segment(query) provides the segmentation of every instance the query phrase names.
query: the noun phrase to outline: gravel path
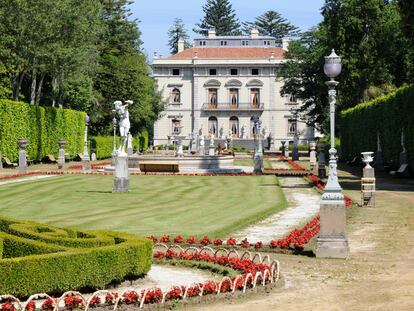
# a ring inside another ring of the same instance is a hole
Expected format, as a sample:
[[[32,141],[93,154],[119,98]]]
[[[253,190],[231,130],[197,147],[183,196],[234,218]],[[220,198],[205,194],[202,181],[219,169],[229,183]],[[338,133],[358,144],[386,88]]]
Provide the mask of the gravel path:
[[[284,237],[293,229],[304,223],[310,218],[314,216],[319,212],[320,202],[320,195],[301,177],[279,177],[280,184],[288,202],[288,208],[278,213],[272,215],[264,220],[236,232],[232,236],[239,240],[247,238],[249,242],[258,242],[256,241],[268,242],[273,239],[278,239]],[[276,162],[271,164],[275,168],[288,168],[289,166],[283,162]]]

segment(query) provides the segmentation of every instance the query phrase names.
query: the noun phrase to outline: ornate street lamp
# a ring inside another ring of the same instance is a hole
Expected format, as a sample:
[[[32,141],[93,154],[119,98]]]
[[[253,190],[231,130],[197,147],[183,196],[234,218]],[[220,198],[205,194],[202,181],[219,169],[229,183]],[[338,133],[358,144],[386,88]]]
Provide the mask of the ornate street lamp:
[[[292,154],[292,161],[298,161],[299,159],[299,154],[298,145],[299,141],[298,132],[298,117],[299,113],[297,109],[292,109],[291,111],[293,118],[293,119],[295,122],[294,134],[294,138]]]
[[[90,118],[86,113],[85,118],[85,123],[84,142],[84,148],[82,160],[82,167],[83,171],[90,171],[90,158],[88,150],[88,127],[90,120]]]
[[[335,148],[335,115],[336,93],[335,87],[339,84],[335,79],[341,72],[342,67],[340,58],[333,49],[331,54],[325,58],[324,72],[331,79],[325,83],[329,89],[330,121],[331,147],[329,151],[330,158],[329,161],[329,173],[328,180],[323,193],[320,208],[320,234],[317,240],[316,257],[344,258],[348,257],[349,251],[348,243],[346,235],[346,221],[345,202],[341,187],[338,180],[337,173],[337,151]]]

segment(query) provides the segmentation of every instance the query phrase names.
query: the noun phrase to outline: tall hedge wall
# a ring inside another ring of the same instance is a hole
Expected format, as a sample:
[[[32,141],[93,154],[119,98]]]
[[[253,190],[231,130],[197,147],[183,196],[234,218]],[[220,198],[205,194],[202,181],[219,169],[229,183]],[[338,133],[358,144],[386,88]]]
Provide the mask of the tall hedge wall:
[[[414,85],[400,88],[394,92],[365,103],[363,103],[341,113],[341,147],[342,155],[345,160],[350,160],[357,156],[360,157],[360,153],[366,151],[377,151],[377,133],[379,133],[384,165],[394,169],[398,168],[399,160],[399,155],[402,150],[401,143],[401,133],[404,132],[405,140],[405,144],[408,154],[409,163],[414,167]]]
[[[29,140],[29,144],[27,148],[29,158],[35,160],[40,160],[50,153],[57,156],[58,150],[58,140],[64,138],[68,142],[64,150],[72,156],[82,151],[83,147],[83,140],[85,121],[84,122],[85,113],[77,111],[65,109],[58,109],[50,107],[39,107],[20,102],[16,102],[8,100],[0,100],[0,149],[2,156],[7,157],[13,161],[17,161],[18,157],[18,149],[17,140],[21,138],[25,138]]]

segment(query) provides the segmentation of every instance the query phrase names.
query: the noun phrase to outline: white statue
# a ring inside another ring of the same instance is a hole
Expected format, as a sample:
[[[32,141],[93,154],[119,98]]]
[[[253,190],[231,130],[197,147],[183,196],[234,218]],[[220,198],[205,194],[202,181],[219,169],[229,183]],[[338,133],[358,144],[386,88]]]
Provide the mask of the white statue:
[[[211,133],[210,136],[210,146],[214,146],[214,134]]]
[[[244,139],[246,138],[246,130],[244,124],[241,129],[241,138]]]
[[[118,154],[122,154],[124,155],[126,154],[125,149],[127,142],[127,136],[129,132],[130,128],[130,122],[129,117],[128,106],[133,104],[133,101],[129,100],[127,100],[123,106],[121,101],[116,101],[114,102],[115,110],[119,117],[119,121],[120,141],[120,145],[118,149]]]
[[[219,138],[221,139],[225,138],[223,137],[224,135],[224,128],[222,124],[219,131]]]
[[[200,135],[199,138],[199,154],[202,156],[204,156],[205,148],[204,136],[202,135]]]

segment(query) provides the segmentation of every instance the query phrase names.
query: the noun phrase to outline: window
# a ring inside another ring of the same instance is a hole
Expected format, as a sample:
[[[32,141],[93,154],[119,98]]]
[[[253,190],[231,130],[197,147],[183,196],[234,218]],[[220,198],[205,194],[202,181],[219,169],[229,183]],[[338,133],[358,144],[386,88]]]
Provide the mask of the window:
[[[238,69],[232,69],[231,68],[230,73],[232,76],[237,76],[238,74]]]
[[[171,102],[175,104],[177,104],[181,103],[181,94],[179,89],[175,88],[174,88],[171,95],[171,100],[172,98]]]
[[[227,41],[221,41],[221,46],[227,46]]]
[[[175,76],[179,76],[180,74],[180,69],[173,69],[172,71],[172,75]]]
[[[249,45],[249,41],[243,40],[242,42],[242,46],[248,46]]]
[[[289,136],[293,136],[296,132],[297,128],[297,120],[295,119],[288,119],[288,134]]]
[[[229,90],[230,96],[230,100],[231,108],[237,108],[238,106],[238,89],[236,88],[232,88]]]
[[[239,137],[239,121],[237,117],[234,116],[230,118],[230,130],[233,137]]]
[[[215,69],[209,69],[209,74],[210,76],[214,76],[217,75],[217,70]]]
[[[216,117],[211,117],[208,119],[208,123],[209,127],[208,127],[210,135],[211,134],[215,136],[213,137],[217,137],[218,131],[218,122]]]
[[[206,41],[199,41],[199,45],[201,46],[205,46],[206,45]]]
[[[213,108],[213,109],[217,108],[217,89],[213,88],[209,88],[211,89],[208,89],[208,104],[209,108]]]
[[[252,88],[251,91],[251,98],[250,103],[252,107],[259,108],[260,104],[260,89],[256,88]]]
[[[259,70],[260,69],[255,68],[251,69],[251,75],[257,75],[255,76],[259,75]]]
[[[172,134],[177,135],[181,134],[181,120],[176,119],[172,119]]]

